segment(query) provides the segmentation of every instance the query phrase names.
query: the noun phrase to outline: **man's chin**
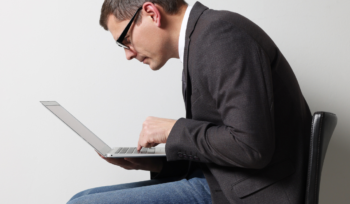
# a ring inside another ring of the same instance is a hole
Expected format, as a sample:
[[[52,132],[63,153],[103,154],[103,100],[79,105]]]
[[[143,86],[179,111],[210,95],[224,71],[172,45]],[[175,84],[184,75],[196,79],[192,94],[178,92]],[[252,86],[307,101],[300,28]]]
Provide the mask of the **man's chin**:
[[[151,63],[150,61],[149,67],[154,71],[156,71],[160,69],[164,66],[165,63],[159,64],[155,63]]]
[[[162,67],[154,66],[153,66],[152,62],[150,65],[149,63],[149,68],[150,66],[151,70],[156,71],[160,69]]]

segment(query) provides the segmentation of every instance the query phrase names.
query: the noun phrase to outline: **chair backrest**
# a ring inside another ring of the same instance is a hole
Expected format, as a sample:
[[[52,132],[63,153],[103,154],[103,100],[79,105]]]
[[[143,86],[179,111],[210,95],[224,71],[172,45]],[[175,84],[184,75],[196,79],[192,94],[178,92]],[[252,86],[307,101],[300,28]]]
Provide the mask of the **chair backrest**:
[[[307,181],[306,192],[305,204],[318,204],[320,183],[322,169],[323,163],[329,142],[337,123],[337,117],[334,113],[320,112],[315,112],[313,116],[312,125],[309,154],[308,169]]]

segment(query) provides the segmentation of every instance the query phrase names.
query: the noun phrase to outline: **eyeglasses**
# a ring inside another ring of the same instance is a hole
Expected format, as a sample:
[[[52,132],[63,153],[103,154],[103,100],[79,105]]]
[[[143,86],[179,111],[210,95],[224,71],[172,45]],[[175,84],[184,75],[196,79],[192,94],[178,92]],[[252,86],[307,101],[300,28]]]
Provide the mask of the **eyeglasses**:
[[[120,36],[116,41],[117,44],[121,47],[126,49],[130,49],[129,46],[123,44],[124,39],[130,28],[135,18],[138,13],[142,8],[141,6],[136,12],[132,18],[131,19],[127,26],[126,26],[124,30]]]

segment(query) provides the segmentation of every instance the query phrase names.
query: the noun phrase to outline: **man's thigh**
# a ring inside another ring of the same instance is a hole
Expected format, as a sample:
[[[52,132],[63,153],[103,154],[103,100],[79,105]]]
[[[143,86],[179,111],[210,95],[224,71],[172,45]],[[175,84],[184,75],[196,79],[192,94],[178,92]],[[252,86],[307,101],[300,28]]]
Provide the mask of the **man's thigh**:
[[[134,188],[147,186],[159,184],[176,181],[180,180],[181,179],[173,178],[168,178],[166,179],[157,179],[142,181],[130,183],[114,185],[109,186],[105,186],[88,189],[78,193],[71,198],[70,201],[80,197],[98,193],[103,193],[107,192],[120,190]]]
[[[141,182],[111,186],[97,188],[84,191],[78,194],[71,199],[67,204],[78,204],[82,203],[87,204],[106,204],[127,203],[131,203],[135,204],[140,203],[181,203],[183,204],[188,203],[211,203],[210,190],[205,178],[194,177],[188,180],[184,179],[177,181],[169,182],[165,183],[160,180],[157,181],[153,180]]]

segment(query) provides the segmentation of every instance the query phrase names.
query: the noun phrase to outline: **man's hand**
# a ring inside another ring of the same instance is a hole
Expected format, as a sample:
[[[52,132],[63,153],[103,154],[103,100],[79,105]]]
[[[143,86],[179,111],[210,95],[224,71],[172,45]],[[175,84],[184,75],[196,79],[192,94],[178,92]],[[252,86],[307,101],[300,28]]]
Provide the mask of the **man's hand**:
[[[106,158],[101,155],[98,152],[99,156],[108,162],[112,164],[116,165],[128,170],[144,170],[159,173],[162,169],[163,165],[162,158],[158,157],[154,157],[152,158],[148,157],[138,158]]]
[[[177,120],[152,117],[147,117],[143,124],[138,143],[138,147],[136,148],[139,150],[143,147],[147,147],[147,148],[156,146],[161,143],[166,143],[168,137],[173,127]]]

